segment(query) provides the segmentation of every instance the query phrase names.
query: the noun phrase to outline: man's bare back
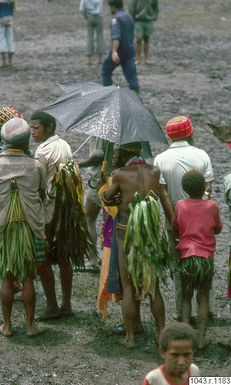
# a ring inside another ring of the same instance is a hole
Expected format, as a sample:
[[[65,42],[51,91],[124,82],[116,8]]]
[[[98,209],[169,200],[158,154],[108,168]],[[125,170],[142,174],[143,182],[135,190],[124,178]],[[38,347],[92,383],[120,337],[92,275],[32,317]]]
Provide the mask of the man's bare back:
[[[120,168],[113,176],[112,183],[111,187],[107,190],[103,197],[106,204],[110,205],[119,205],[119,210],[120,214],[127,213],[129,205],[132,201],[133,203],[134,195],[137,191],[142,197],[145,197],[151,190],[159,197],[166,215],[170,220],[172,219],[173,211],[166,192],[159,183],[160,173],[159,169],[145,163],[144,164],[134,165],[132,164],[125,167]],[[117,198],[119,194],[121,197],[119,204]]]

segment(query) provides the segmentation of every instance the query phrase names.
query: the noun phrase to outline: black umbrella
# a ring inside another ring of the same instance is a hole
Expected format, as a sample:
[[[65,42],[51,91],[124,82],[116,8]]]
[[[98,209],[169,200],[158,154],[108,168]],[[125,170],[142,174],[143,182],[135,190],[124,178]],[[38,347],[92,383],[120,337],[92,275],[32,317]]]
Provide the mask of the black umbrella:
[[[145,106],[137,94],[130,89],[113,86],[105,87],[99,84],[86,82],[84,83],[69,83],[59,84],[66,93],[53,103],[43,110],[54,117],[62,124],[66,131],[76,131],[80,133],[101,138],[119,144],[123,144],[138,141],[145,141],[167,143],[168,142],[156,118],[150,109]]]

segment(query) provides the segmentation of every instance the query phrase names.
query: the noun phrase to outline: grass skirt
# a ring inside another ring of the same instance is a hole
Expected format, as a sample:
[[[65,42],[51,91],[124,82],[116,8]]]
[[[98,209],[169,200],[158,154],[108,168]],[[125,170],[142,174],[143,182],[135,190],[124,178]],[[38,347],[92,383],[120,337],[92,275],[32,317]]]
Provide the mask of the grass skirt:
[[[206,284],[211,286],[212,279],[214,274],[214,262],[212,258],[207,258],[196,256],[192,256],[188,258],[181,259],[178,267],[178,271],[179,271],[183,280],[188,282],[186,288],[191,289],[198,289],[202,285]]]
[[[6,278],[9,273],[19,282],[23,282],[28,276],[35,276],[37,271],[37,251],[39,251],[39,260],[41,263],[45,256],[44,241],[34,237],[33,233],[28,224],[21,206],[17,186],[15,181],[12,181],[11,186],[12,191],[11,196],[11,200],[7,220],[7,224],[4,230],[0,235],[0,279],[2,280]]]

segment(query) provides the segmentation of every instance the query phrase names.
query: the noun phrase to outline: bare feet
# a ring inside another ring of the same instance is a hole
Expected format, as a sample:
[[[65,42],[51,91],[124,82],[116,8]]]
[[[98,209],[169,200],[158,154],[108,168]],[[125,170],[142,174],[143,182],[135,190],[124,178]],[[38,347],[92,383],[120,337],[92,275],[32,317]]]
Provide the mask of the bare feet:
[[[45,333],[45,330],[40,328],[34,323],[31,323],[33,324],[29,327],[27,327],[27,336],[30,338],[35,337],[43,333],[44,331]]]
[[[134,340],[132,341],[128,341],[127,337],[119,339],[119,343],[129,349],[133,349],[135,348],[135,344]]]
[[[126,335],[126,329],[124,323],[121,323],[116,325],[112,328],[114,334],[121,335]],[[138,323],[133,330],[134,334],[140,334],[145,332],[145,330],[142,324],[140,323]]]
[[[4,336],[8,337],[12,336],[12,331],[10,327],[3,326],[5,325],[3,323],[0,327],[0,334],[2,334]]]
[[[61,318],[67,318],[73,316],[74,313],[73,312],[71,306],[68,306],[62,305],[60,309],[60,312]]]
[[[208,342],[205,336],[203,335],[199,335],[198,340],[198,348],[199,350],[203,350],[207,347],[208,343]]]
[[[60,310],[61,309],[51,310],[45,309],[41,315],[37,318],[35,319],[41,321],[46,321],[60,319],[62,316]]]

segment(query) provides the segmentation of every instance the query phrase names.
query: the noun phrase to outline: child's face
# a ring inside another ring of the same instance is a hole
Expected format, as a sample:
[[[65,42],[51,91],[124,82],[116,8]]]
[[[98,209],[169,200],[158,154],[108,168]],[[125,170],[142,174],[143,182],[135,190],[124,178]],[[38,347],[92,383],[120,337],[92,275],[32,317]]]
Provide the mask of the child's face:
[[[161,349],[160,352],[161,356],[165,361],[165,368],[167,372],[170,376],[179,376],[186,372],[189,368],[192,362],[193,356],[193,349],[192,342],[188,340],[173,340],[169,342],[168,347],[165,351]]]

